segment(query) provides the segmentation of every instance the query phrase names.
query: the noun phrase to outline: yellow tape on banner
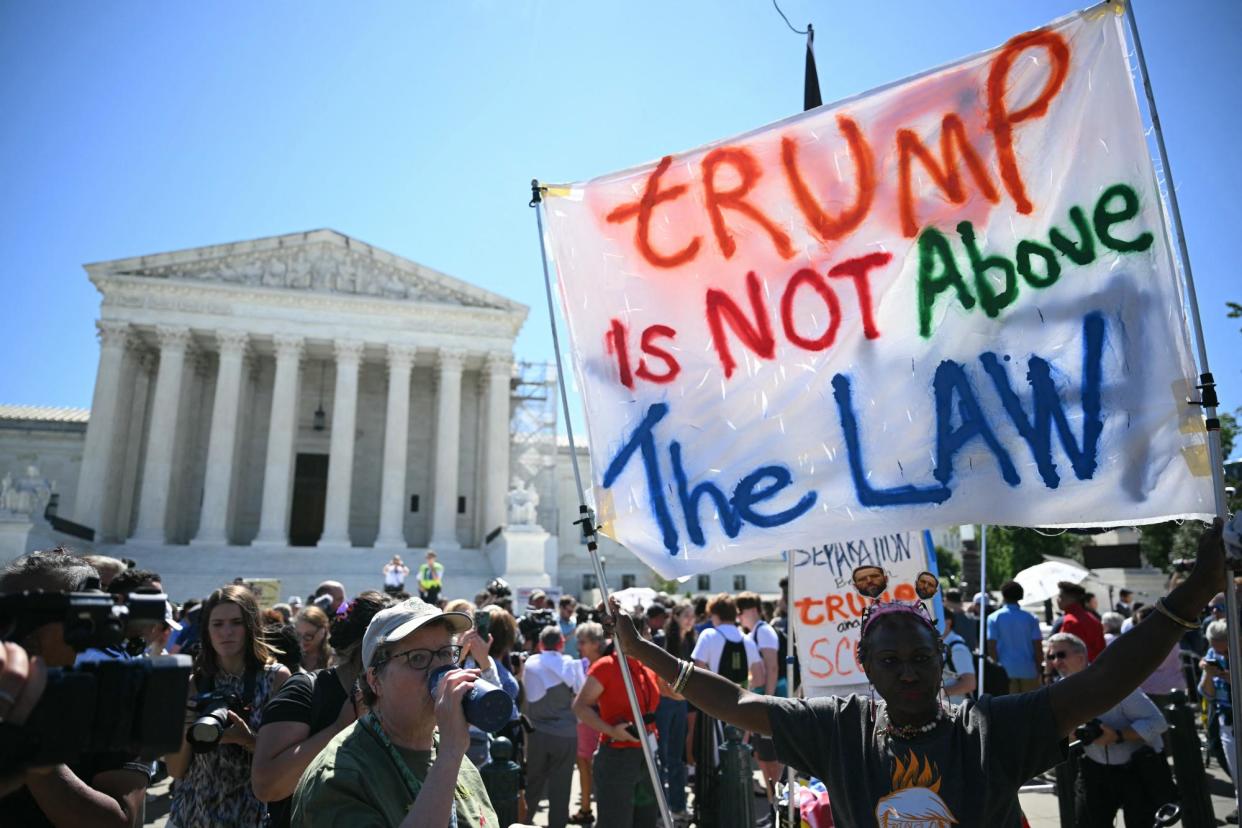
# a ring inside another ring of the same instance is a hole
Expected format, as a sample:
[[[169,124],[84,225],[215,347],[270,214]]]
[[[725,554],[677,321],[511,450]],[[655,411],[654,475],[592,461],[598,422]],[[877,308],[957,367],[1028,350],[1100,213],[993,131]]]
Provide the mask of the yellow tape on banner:
[[[615,506],[611,490],[594,488],[596,503],[596,532],[616,541],[612,525],[616,517]]]
[[[1103,4],[1098,8],[1092,10],[1086,13],[1087,18],[1093,20],[1098,19],[1106,15],[1111,11],[1114,15],[1119,16],[1123,15],[1125,11],[1124,1]]]

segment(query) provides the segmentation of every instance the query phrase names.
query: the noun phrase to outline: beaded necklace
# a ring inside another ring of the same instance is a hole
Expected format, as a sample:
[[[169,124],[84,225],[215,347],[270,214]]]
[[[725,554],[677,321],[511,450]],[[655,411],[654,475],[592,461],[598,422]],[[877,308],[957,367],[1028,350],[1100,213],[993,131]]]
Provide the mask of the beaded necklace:
[[[929,721],[920,725],[899,725],[894,723],[884,710],[885,722],[882,730],[888,737],[910,740],[929,733],[937,727],[939,723],[948,717],[942,706],[937,708],[937,714]]]

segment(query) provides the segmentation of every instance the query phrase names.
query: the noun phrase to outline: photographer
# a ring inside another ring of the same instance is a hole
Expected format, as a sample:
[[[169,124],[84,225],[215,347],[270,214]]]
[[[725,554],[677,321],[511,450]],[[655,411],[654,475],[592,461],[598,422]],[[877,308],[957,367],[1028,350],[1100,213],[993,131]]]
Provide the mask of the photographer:
[[[526,805],[528,815],[534,815],[546,789],[549,804],[548,813],[548,828],[565,828],[569,815],[568,811],[577,746],[577,720],[572,709],[573,699],[586,681],[581,661],[563,653],[564,640],[558,626],[552,625],[544,628],[539,637],[540,651],[528,658],[523,668],[524,708],[532,727],[527,739]]]
[[[310,763],[335,735],[355,721],[359,713],[365,714],[355,695],[356,683],[362,672],[361,644],[368,625],[376,614],[394,603],[393,598],[375,591],[366,591],[356,597],[345,614],[332,623],[330,642],[337,655],[337,665],[314,674],[293,675],[265,706],[257,736],[251,772],[251,784],[256,797],[268,803],[268,822],[274,828],[284,828],[290,824],[293,792],[300,777]]]
[[[464,758],[470,739],[462,703],[478,674],[475,670],[452,670],[439,681],[434,699],[427,681],[431,671],[457,662],[461,652],[453,637],[471,628],[471,618],[461,613],[446,613],[413,597],[374,615],[362,643],[362,662],[366,667],[362,692],[369,712],[332,739],[304,772],[294,794],[292,824],[301,828],[344,825],[399,826],[406,828],[440,828],[452,825],[493,828],[499,824],[477,769]]]
[[[6,824],[26,826],[134,826],[141,823],[145,793],[149,782],[149,763],[140,762],[136,756],[110,753],[84,755],[71,765],[62,764],[26,770],[21,780],[21,788],[0,799],[0,814]],[[11,562],[0,576],[0,594],[39,589],[50,592],[84,591],[98,585],[98,575],[90,565],[61,548],[27,554]],[[39,626],[18,643],[32,657],[38,657],[47,667],[70,667],[78,654],[65,642],[63,622],[52,622]],[[6,701],[11,709],[25,704],[25,693],[12,678],[0,687],[10,698],[0,695],[0,715],[4,714]],[[14,659],[14,676],[20,657],[6,645],[6,656]]]
[[[215,590],[201,608],[205,632],[189,690],[192,703],[202,693],[203,704],[192,705],[187,725],[205,713],[205,704],[215,711],[227,703],[227,723],[214,748],[196,752],[187,732],[179,752],[165,757],[170,775],[180,780],[173,790],[168,825],[184,828],[226,824],[232,826],[259,826],[266,808],[253,792],[250,785],[252,753],[263,706],[290,676],[288,669],[276,663],[262,636],[259,609],[253,593],[244,586],[231,585]]]
[[[1112,827],[1118,808],[1123,811],[1127,827],[1151,825],[1158,808],[1173,797],[1172,782],[1163,754],[1162,733],[1169,727],[1163,715],[1140,689],[1133,689],[1118,704],[1074,730],[1074,738],[1082,743],[1083,751],[1075,784],[1075,823],[1083,828]],[[1058,633],[1048,639],[1049,657],[1062,679],[1081,672],[1089,666],[1087,645],[1074,634]]]

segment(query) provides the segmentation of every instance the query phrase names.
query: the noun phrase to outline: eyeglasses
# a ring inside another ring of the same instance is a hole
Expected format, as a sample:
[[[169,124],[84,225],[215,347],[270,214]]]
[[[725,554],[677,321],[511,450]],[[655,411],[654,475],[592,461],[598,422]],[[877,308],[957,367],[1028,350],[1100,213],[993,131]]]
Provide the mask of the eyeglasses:
[[[450,645],[437,650],[421,649],[413,649],[391,655],[380,664],[392,660],[403,659],[409,668],[420,671],[429,669],[434,662],[442,664],[450,664],[457,663],[460,659],[463,648],[459,645]]]
[[[300,633],[300,640],[303,642],[308,643],[313,641],[317,638],[321,631],[316,629],[315,631],[308,633]]]
[[[1048,653],[1047,658],[1049,661],[1066,660],[1073,654],[1066,651],[1057,651]]]

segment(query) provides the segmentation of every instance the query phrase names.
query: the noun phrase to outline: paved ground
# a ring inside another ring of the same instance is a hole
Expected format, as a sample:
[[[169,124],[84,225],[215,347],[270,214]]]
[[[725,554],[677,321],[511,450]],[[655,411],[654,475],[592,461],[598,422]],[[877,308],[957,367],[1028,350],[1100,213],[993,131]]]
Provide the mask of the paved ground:
[[[1060,828],[1057,797],[1051,792],[1023,793],[1020,798],[1023,811],[1033,828]],[[1224,816],[1233,810],[1232,787],[1226,775],[1214,764],[1209,770],[1209,783],[1218,826],[1224,824]],[[149,791],[145,825],[165,827],[168,807],[168,782],[164,781]],[[538,812],[531,821],[534,825],[547,826],[546,807]],[[571,812],[575,810],[579,795],[578,778],[575,772],[571,806]],[[1118,827],[1124,823],[1119,815],[1116,821]],[[756,801],[756,813],[760,810],[760,802]]]

